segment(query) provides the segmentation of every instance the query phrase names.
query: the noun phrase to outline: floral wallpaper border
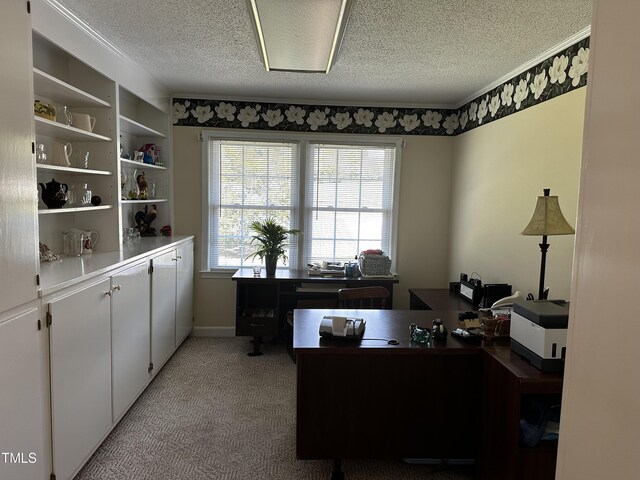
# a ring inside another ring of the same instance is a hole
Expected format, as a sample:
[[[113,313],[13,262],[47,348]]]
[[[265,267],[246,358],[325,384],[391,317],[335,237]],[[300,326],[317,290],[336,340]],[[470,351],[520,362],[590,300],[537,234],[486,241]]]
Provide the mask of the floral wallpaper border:
[[[326,106],[261,102],[227,101],[187,98],[173,98],[172,121],[174,125],[216,128],[254,129],[284,131],[363,134],[428,135],[456,135],[515,113],[586,85],[587,79],[589,47],[589,36],[457,109]]]

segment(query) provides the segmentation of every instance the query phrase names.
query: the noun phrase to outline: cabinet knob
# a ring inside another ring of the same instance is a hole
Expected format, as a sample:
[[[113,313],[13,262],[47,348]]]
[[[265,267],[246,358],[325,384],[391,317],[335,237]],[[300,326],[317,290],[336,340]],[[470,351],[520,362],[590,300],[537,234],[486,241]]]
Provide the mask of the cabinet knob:
[[[112,287],[112,291],[119,290],[121,290],[121,285],[116,285]]]
[[[104,291],[105,295],[110,296],[112,295],[112,291],[110,290],[105,292]]]
[[[182,259],[182,257],[181,256],[177,256],[177,259]]]

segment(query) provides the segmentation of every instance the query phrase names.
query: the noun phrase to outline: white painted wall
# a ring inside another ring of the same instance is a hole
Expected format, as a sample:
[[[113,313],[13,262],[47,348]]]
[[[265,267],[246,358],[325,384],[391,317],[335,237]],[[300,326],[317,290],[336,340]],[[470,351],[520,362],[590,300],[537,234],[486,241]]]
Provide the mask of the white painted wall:
[[[558,195],[561,208],[569,223],[575,225],[586,89],[582,88],[455,137],[452,191],[449,280],[458,280],[460,272],[477,272],[485,283],[509,283],[525,294],[531,292],[537,297],[541,256],[539,245],[541,237],[520,235],[533,213],[537,196],[543,195],[543,188],[551,188],[551,195]],[[548,238],[550,245],[547,257],[545,284],[550,286],[550,298],[569,299],[574,236],[554,236]]]
[[[589,81],[584,139],[584,153],[580,184],[576,254],[573,270],[572,296],[556,480],[565,480],[606,478],[620,480],[640,479],[640,383],[638,379],[640,324],[636,317],[637,273],[640,268],[640,222],[638,214],[640,203],[640,163],[637,158],[640,147],[640,92],[638,88],[640,65],[637,61],[640,38],[637,34],[637,23],[640,16],[640,2],[624,0],[595,0],[590,54]]]

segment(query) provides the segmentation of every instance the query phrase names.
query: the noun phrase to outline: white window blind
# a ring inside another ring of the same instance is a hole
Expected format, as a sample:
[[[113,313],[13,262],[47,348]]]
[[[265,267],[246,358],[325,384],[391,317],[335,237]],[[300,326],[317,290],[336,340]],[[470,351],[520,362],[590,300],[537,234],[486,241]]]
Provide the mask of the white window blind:
[[[393,207],[396,146],[374,146],[309,144],[306,164],[305,229],[304,234],[306,262],[318,262],[323,260],[350,261],[363,249],[381,249],[389,255],[393,234]]]
[[[249,243],[253,234],[250,228],[251,223],[256,220],[263,221],[268,215],[288,229],[297,228],[298,168],[298,144],[288,143],[218,140],[210,139],[208,145],[209,177],[209,267],[235,267],[260,263],[260,259],[245,259],[257,248]],[[288,254],[290,264],[297,265],[296,236],[291,236]]]

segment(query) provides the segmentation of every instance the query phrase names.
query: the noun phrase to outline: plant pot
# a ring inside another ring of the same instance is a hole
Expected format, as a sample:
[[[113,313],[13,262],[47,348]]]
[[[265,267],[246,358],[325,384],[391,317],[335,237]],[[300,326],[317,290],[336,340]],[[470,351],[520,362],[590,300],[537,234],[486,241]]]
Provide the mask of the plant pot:
[[[266,275],[269,277],[274,277],[276,272],[277,261],[278,259],[277,257],[265,256],[265,261]]]

